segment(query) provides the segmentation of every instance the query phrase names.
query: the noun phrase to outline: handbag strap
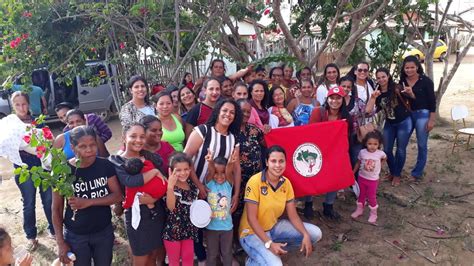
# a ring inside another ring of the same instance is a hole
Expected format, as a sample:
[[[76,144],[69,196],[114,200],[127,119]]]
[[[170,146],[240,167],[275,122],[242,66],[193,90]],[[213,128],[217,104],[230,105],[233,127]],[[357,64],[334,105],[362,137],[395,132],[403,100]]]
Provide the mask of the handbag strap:
[[[399,89],[397,88],[396,87],[395,92],[396,94],[399,99],[406,109],[410,112],[412,112],[412,109],[411,108],[406,101],[402,96]]]

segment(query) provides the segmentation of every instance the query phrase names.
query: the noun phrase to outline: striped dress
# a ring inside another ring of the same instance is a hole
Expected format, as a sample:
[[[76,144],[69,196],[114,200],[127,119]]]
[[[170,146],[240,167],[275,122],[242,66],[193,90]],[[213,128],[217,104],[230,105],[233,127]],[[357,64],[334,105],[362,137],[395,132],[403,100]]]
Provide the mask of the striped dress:
[[[236,140],[233,134],[229,132],[228,135],[223,135],[217,132],[215,128],[205,124],[193,128],[200,135],[203,140],[203,143],[199,149],[197,153],[193,158],[195,170],[197,175],[202,183],[205,178],[208,171],[208,164],[204,157],[207,155],[208,147],[212,152],[214,158],[220,156],[224,157],[228,160],[230,157],[236,144]]]

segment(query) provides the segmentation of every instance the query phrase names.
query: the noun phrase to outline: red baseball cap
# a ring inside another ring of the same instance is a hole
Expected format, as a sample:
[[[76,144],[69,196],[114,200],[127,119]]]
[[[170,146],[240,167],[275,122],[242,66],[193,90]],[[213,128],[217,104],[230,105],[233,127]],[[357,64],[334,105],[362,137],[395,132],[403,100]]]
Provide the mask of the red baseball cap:
[[[329,90],[327,96],[328,97],[332,96],[330,95],[336,95],[334,94],[341,96],[341,97],[345,97],[346,95],[345,91],[344,91],[343,87],[339,86],[338,87],[334,87]]]

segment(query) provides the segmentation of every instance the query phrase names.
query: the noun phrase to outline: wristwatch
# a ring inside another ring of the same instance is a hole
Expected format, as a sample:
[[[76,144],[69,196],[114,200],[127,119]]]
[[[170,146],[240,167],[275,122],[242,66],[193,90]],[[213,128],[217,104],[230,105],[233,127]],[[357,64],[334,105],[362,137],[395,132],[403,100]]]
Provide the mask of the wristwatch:
[[[271,245],[273,242],[274,241],[270,240],[266,242],[265,243],[264,245],[266,249],[269,249]]]

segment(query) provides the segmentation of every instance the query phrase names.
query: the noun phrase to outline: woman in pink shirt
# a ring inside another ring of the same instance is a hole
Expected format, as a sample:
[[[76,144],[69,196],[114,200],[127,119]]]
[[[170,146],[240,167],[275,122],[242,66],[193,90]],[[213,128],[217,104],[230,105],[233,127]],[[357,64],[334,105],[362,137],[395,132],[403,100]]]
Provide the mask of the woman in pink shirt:
[[[241,82],[237,82],[234,86],[233,96],[234,100],[244,99],[248,99],[248,89],[246,84]],[[252,107],[250,117],[247,122],[256,126],[261,130],[265,130],[263,124],[260,119],[256,110],[254,107]]]

